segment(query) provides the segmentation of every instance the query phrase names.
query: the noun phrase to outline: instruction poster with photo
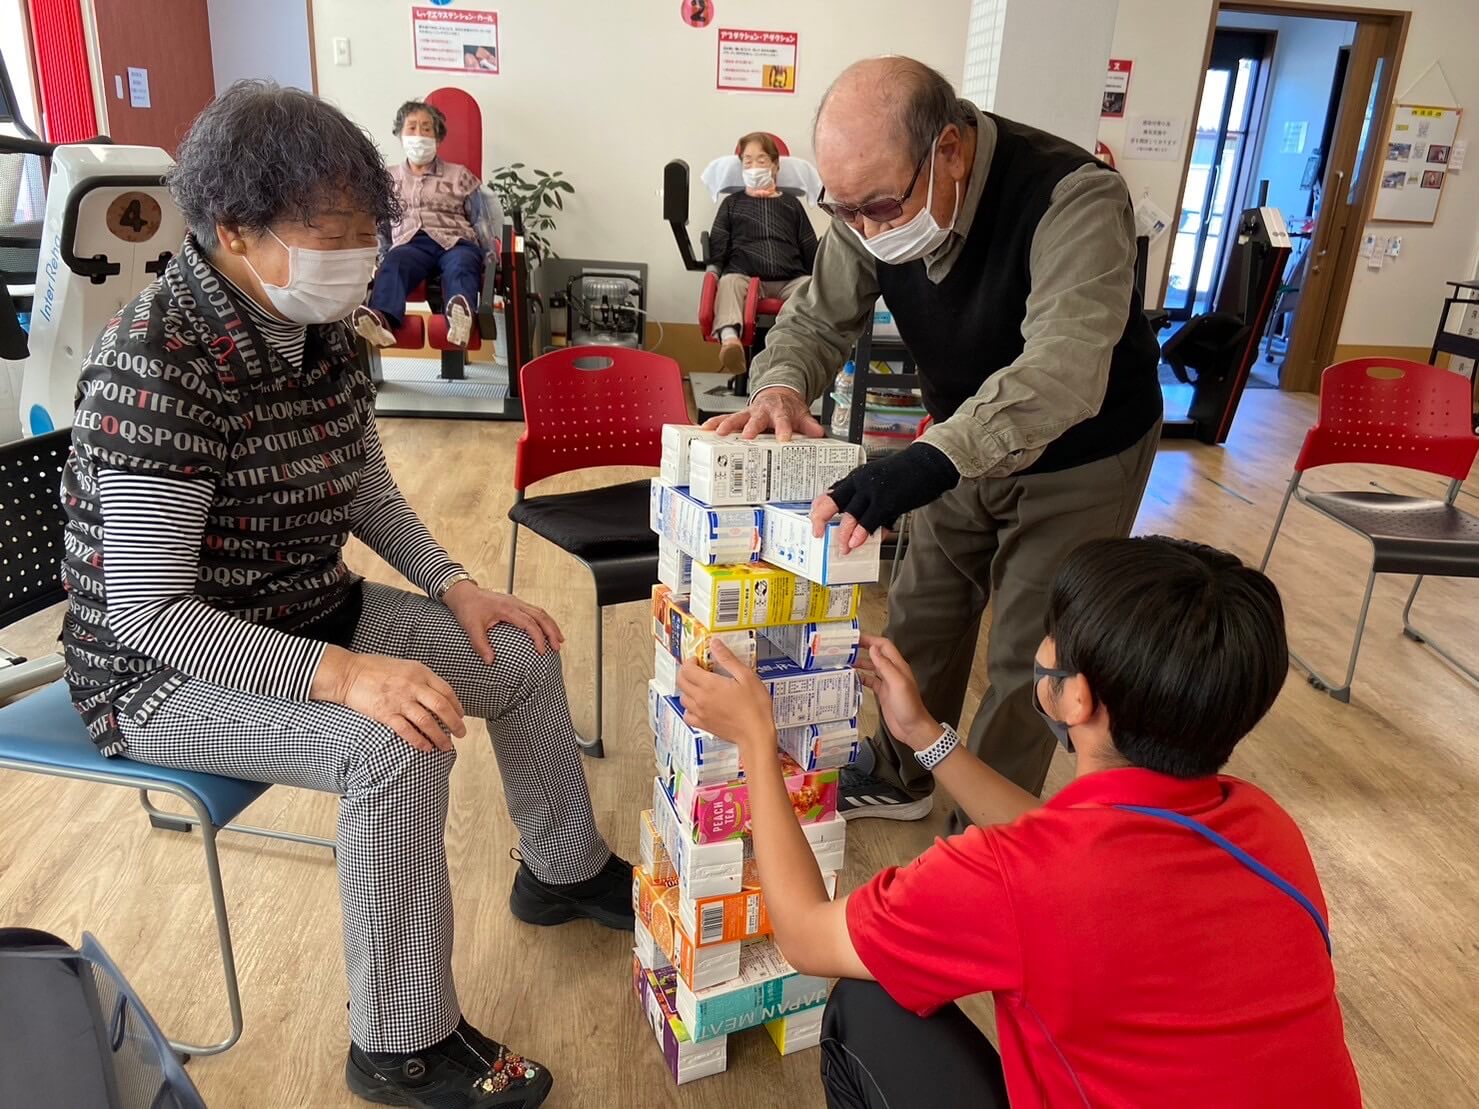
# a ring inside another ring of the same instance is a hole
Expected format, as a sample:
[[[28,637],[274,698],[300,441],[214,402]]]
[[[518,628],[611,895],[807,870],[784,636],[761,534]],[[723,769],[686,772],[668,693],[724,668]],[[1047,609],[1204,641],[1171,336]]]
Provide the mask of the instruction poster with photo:
[[[1425,223],[1434,222],[1447,172],[1453,168],[1453,154],[1461,110],[1457,108],[1397,104],[1380,174],[1378,197],[1373,214],[1373,219]]]
[[[1101,116],[1105,118],[1122,118],[1125,113],[1128,91],[1133,64],[1132,60],[1110,58],[1108,64],[1108,70],[1102,99]]]
[[[415,67],[421,70],[452,71],[473,74],[496,75],[500,72],[501,54],[497,11],[489,11],[416,6],[412,8],[413,36]]]
[[[794,94],[796,87],[798,44],[799,36],[796,32],[743,30],[720,28],[718,32],[717,89],[721,91],[781,93]]]

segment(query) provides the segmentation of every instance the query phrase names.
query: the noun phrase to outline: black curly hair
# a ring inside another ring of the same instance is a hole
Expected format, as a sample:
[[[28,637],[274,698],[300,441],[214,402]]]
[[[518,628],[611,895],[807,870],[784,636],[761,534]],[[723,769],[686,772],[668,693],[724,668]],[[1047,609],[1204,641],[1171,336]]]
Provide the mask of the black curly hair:
[[[441,142],[447,137],[447,127],[445,115],[432,104],[419,100],[409,100],[401,105],[395,115],[393,126],[393,134],[400,138],[407,116],[417,112],[424,112],[432,118],[436,141]]]
[[[283,219],[310,222],[329,204],[343,195],[352,207],[371,214],[379,227],[388,227],[400,214],[400,202],[377,147],[368,134],[332,105],[306,92],[260,80],[241,80],[232,85],[197,116],[179,147],[176,164],[166,180],[198,244],[209,253],[215,246],[217,224],[234,224],[258,234]]]

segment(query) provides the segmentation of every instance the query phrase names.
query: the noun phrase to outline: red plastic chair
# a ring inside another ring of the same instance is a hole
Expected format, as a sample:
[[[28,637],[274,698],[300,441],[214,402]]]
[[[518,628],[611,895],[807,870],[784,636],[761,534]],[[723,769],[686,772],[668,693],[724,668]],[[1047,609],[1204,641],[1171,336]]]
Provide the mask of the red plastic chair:
[[[518,536],[521,526],[545,538],[584,564],[593,576],[596,592],[594,734],[579,741],[586,754],[602,758],[602,655],[604,607],[648,598],[657,574],[658,541],[649,524],[649,479],[571,493],[525,497],[528,486],[560,474],[603,466],[659,466],[661,458],[661,430],[664,424],[690,422],[681,371],[675,360],[654,353],[622,347],[588,346],[553,350],[522,366],[520,378],[526,428],[516,445],[514,480],[516,499],[508,514],[512,524],[507,589],[514,590]]]
[[[482,178],[483,127],[480,107],[474,98],[461,88],[441,88],[426,95],[426,102],[441,111],[447,122],[447,135],[439,146],[438,157],[446,162],[464,165],[477,177]],[[439,314],[443,298],[436,278],[425,282],[408,292],[407,303],[428,303],[437,314],[427,320],[408,314],[401,327],[395,330],[395,349],[419,349],[426,345],[443,352],[443,358],[465,365],[464,349],[449,343],[446,319]],[[479,304],[474,306],[475,322],[466,350],[481,349],[483,330],[493,333],[490,325],[495,273],[485,272]]]
[[[781,298],[764,298],[760,296],[760,278],[751,277],[744,309],[741,343],[747,349],[753,346],[757,324],[770,325],[785,304]],[[701,291],[699,318],[702,335],[706,342],[719,342],[713,328],[716,299],[720,274],[718,267],[712,264],[707,266]],[[778,136],[770,134],[781,156],[790,156],[788,145]],[[737,142],[734,153],[738,156],[743,152]]]
[[[1291,497],[1367,539],[1373,546],[1373,559],[1343,682],[1335,686],[1291,650],[1291,658],[1310,675],[1311,684],[1345,703],[1350,700],[1350,689],[1376,576],[1385,573],[1418,575],[1403,610],[1404,635],[1428,647],[1476,682],[1479,675],[1411,623],[1410,612],[1424,576],[1479,577],[1479,519],[1454,507],[1457,494],[1473,465],[1479,446],[1472,424],[1470,383],[1465,376],[1435,366],[1373,356],[1334,364],[1323,373],[1317,422],[1307,433],[1259,569],[1267,567]],[[1446,497],[1441,501],[1366,490],[1310,493],[1299,488],[1304,471],[1342,462],[1391,466],[1450,478]]]

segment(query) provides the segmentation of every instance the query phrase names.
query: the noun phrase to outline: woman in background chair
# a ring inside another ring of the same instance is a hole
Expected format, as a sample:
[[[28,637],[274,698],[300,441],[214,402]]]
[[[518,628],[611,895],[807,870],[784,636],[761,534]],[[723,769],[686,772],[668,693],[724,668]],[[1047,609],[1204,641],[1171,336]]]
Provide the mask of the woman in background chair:
[[[746,370],[746,354],[741,340],[745,303],[751,278],[761,278],[761,297],[788,299],[811,274],[817,247],[816,234],[800,200],[777,190],[781,154],[771,134],[755,131],[742,137],[738,146],[746,190],[726,196],[719,208],[709,239],[709,262],[719,267],[720,276],[715,305],[714,330],[721,342],[720,361],[724,372],[738,375]]]
[[[395,340],[393,333],[404,321],[408,296],[418,285],[439,273],[450,342],[462,348],[469,342],[485,265],[495,265],[502,217],[496,201],[468,168],[441,160],[436,152],[448,133],[443,112],[427,102],[412,100],[402,104],[395,115],[394,132],[401,141],[406,158],[390,170],[403,213],[391,228],[386,250],[374,280],[369,303],[356,309],[352,319],[356,332],[376,346],[391,346]]]

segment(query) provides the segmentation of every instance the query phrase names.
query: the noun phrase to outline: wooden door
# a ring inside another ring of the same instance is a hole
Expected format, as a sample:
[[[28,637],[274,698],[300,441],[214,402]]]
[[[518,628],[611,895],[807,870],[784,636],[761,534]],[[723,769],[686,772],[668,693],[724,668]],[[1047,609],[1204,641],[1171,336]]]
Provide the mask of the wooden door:
[[[192,120],[215,96],[207,0],[91,0],[100,70],[98,75],[107,109],[108,132],[116,143],[155,146],[173,153]],[[135,106],[131,99],[129,69],[146,71],[149,107]]]
[[[1309,248],[1310,256],[1281,377],[1281,387],[1294,391],[1318,392],[1320,375],[1333,359],[1360,248],[1363,228],[1373,205],[1384,149],[1384,141],[1403,26],[1396,18],[1359,18],[1334,129],[1322,190],[1321,208]]]

